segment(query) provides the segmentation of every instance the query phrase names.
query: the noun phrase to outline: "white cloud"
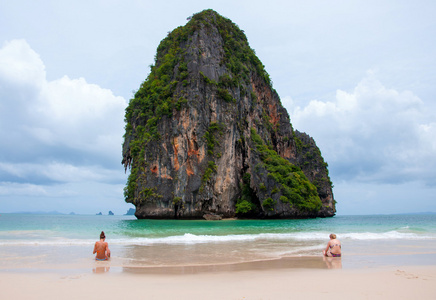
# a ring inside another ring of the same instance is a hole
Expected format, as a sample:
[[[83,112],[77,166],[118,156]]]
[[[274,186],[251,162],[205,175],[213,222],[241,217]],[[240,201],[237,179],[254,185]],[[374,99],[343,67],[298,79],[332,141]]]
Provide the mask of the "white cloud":
[[[121,163],[121,147],[124,125],[124,110],[127,104],[124,98],[115,96],[111,91],[94,84],[88,84],[84,78],[71,79],[67,76],[51,81],[46,80],[45,66],[37,53],[23,40],[14,40],[4,44],[0,51],[0,137],[3,141],[0,159],[0,180],[11,183],[14,178],[26,183],[39,182],[101,182],[122,181],[124,178]]]
[[[0,196],[8,196],[12,195],[19,196],[47,196],[48,194],[44,187],[38,185],[32,184],[23,184],[12,182],[0,182]]]
[[[410,91],[399,91],[387,88],[377,80],[374,74],[368,73],[367,77],[360,82],[352,92],[337,90],[335,100],[325,102],[314,100],[304,107],[297,106],[292,100],[285,101],[290,107],[289,111],[293,125],[297,130],[304,131],[314,137],[336,178],[342,180],[356,180],[364,182],[381,182],[388,183],[409,182],[417,180],[433,185],[436,177],[436,144],[434,140],[436,133],[436,125],[434,116],[430,110],[426,109],[425,103]]]
[[[72,79],[65,76],[60,79],[54,81],[48,82],[41,91],[38,102],[31,108],[35,122],[39,124],[42,128],[47,130],[43,135],[41,131],[34,137],[41,138],[42,142],[49,137],[68,147],[96,153],[101,152],[104,148],[105,151],[112,150],[111,155],[120,155],[120,146],[122,142],[124,109],[126,106],[126,102],[124,98],[114,96],[110,90],[104,89],[96,85],[87,83],[84,78]]]
[[[406,184],[377,184],[361,182],[339,182],[335,184],[334,194],[337,201],[337,207],[339,214],[352,214],[356,215],[369,214],[375,214],[406,213],[434,211],[434,195],[436,191],[436,187],[430,187],[425,185],[420,182],[411,181]]]
[[[78,166],[61,162],[52,162],[42,165],[39,163],[8,163],[0,162],[0,172],[4,173],[19,179],[27,179],[34,178],[35,181],[38,178],[50,182],[64,183],[73,182],[110,182],[115,181],[119,182],[124,180],[124,174],[118,170],[107,169],[97,165],[83,166]]]
[[[12,41],[4,43],[4,45],[0,50],[0,78],[4,83],[5,81],[10,84],[21,85],[31,85],[37,87],[41,87],[45,80],[45,66],[37,53],[31,49],[25,40],[12,40]]]
[[[110,209],[116,214],[125,214],[128,209],[133,206],[124,202],[121,197],[124,184],[110,184],[95,182],[72,182],[56,185],[40,185],[24,183],[10,182],[0,182],[0,212],[4,213],[9,212],[32,211],[51,211],[55,210],[64,213],[74,212],[77,213],[93,214],[102,211],[105,215]]]

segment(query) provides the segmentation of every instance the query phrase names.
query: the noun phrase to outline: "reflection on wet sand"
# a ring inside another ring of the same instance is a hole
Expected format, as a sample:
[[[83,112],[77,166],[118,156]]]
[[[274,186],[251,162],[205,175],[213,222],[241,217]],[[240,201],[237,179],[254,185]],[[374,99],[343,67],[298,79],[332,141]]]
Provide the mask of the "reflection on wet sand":
[[[254,245],[250,242],[243,241],[239,242],[219,243],[176,244],[170,245],[163,244],[147,245],[130,245],[121,249],[124,265],[135,267],[151,267],[174,266],[199,265],[222,264],[233,264],[252,261],[275,260],[280,259],[280,257],[293,257],[297,258],[304,257],[314,257],[311,253],[303,252],[294,253],[288,249],[296,248],[301,249],[305,247],[312,249],[314,245],[307,245],[303,242],[290,245],[286,242],[278,240],[274,243],[261,240]],[[322,260],[321,257],[317,258]]]
[[[109,272],[110,268],[109,266],[106,266],[102,267],[96,267],[92,269],[93,273],[102,273]]]
[[[109,261],[95,261],[95,264],[93,270],[92,268],[92,272],[97,274],[100,273],[105,273],[110,271],[110,268]]]
[[[323,259],[326,264],[327,268],[330,269],[342,269],[342,261],[341,257],[329,257],[323,256]]]
[[[149,267],[141,266],[123,267],[123,272],[141,274],[159,274],[166,275],[171,274],[175,275],[186,274],[209,273],[242,271],[282,269],[327,269],[328,266],[321,257],[290,257],[288,258],[284,258],[272,260],[267,260],[248,262],[223,264],[205,265],[173,266],[147,266]]]

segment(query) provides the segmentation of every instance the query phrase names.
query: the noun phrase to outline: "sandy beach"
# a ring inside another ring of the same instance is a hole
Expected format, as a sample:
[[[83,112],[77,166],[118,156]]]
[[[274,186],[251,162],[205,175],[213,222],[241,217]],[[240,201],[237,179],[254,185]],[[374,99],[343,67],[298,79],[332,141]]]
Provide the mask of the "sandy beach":
[[[138,299],[356,299],[436,299],[436,224],[432,216],[355,216],[313,220],[235,221],[218,222],[182,221],[140,221],[123,218],[98,218],[94,216],[20,216],[10,215],[0,226],[0,299]],[[110,261],[95,261],[92,251],[97,227],[108,228],[111,257]],[[327,243],[328,232],[340,232],[343,254],[342,258],[324,258],[321,254]]]
[[[139,297],[147,299],[313,299],[317,298],[332,299],[434,299],[436,292],[436,265],[410,265],[402,266],[398,265],[363,268],[342,269],[341,259],[326,260],[319,257],[287,258],[275,260],[235,264],[192,266],[154,267],[129,267],[111,266],[111,262],[94,262],[91,269],[54,269],[48,270],[32,268],[28,269],[4,270],[0,271],[0,299],[75,299],[131,299]]]

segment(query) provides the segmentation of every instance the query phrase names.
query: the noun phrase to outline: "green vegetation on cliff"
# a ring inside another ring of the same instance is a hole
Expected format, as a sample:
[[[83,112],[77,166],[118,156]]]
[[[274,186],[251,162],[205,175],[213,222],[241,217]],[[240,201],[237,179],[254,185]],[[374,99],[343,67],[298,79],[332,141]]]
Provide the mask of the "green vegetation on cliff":
[[[126,109],[123,151],[123,165],[132,168],[124,191],[125,201],[135,204],[137,218],[197,218],[209,213],[227,216],[282,218],[291,217],[300,218],[317,216],[320,209],[326,210],[325,217],[333,212],[331,188],[325,183],[329,183],[328,172],[320,169],[327,168],[316,145],[303,136],[295,134],[286,111],[283,107],[265,68],[249,45],[244,32],[235,24],[212,10],[205,10],[189,18],[187,24],[173,30],[162,40],[157,49],[154,65],[150,65],[150,73],[141,85]]]
[[[137,138],[145,142],[153,138],[158,139],[159,135],[156,130],[157,121],[164,116],[171,116],[174,109],[178,109],[188,101],[181,95],[174,95],[178,83],[182,82],[188,78],[187,65],[184,59],[186,52],[185,45],[189,38],[203,25],[207,28],[215,24],[224,43],[224,53],[222,62],[231,71],[233,78],[225,74],[220,79],[218,93],[227,103],[235,101],[225,88],[237,86],[242,77],[248,84],[251,73],[255,72],[264,78],[267,83],[271,84],[270,78],[263,65],[250,47],[243,31],[229,19],[223,17],[211,10],[206,10],[192,16],[187,24],[179,27],[172,31],[158,46],[155,58],[155,64],[151,66],[150,74],[140,87],[126,109],[125,119],[126,125],[126,134],[133,133],[132,121],[142,121],[144,128],[136,128],[135,132]],[[207,80],[215,84],[203,74],[201,74]]]
[[[159,140],[161,136],[158,130],[158,125],[161,119],[165,117],[170,118],[175,111],[179,111],[188,101],[183,90],[180,86],[187,88],[189,81],[189,75],[187,65],[185,61],[187,41],[203,26],[207,30],[213,26],[217,28],[224,44],[222,62],[231,72],[232,78],[226,74],[221,77],[219,83],[215,82],[200,72],[203,79],[209,84],[217,86],[217,94],[224,101],[230,103],[237,103],[228,89],[240,85],[241,80],[248,85],[251,73],[257,73],[270,85],[271,81],[263,65],[250,47],[243,31],[230,20],[209,9],[193,15],[185,26],[181,26],[175,29],[159,44],[155,58],[155,64],[151,66],[150,73],[145,81],[141,85],[126,109],[125,118],[125,137],[131,137],[130,148],[130,157],[133,162],[131,166],[132,170],[124,191],[125,201],[134,202],[134,192],[138,185],[139,168],[145,168],[144,155],[145,144],[153,140]],[[209,148],[209,155],[213,150],[215,141],[211,131],[206,137]],[[179,93],[175,92],[179,85]]]
[[[257,209],[257,206],[254,204],[256,196],[250,186],[251,175],[249,173],[245,173],[243,176],[243,182],[241,188],[242,192],[241,193],[241,198],[239,198],[236,204],[236,214],[243,215],[241,216],[248,215],[253,212]]]
[[[307,178],[301,170],[301,169],[291,163],[287,160],[278,155],[276,151],[270,149],[266,146],[261,138],[253,128],[251,131],[251,138],[254,143],[268,173],[268,177],[276,182],[280,188],[281,194],[280,201],[289,204],[302,211],[311,212],[316,212],[321,208],[322,204],[317,192],[316,188]],[[266,208],[271,209],[274,205],[273,199],[268,198],[263,201],[263,206],[267,206]]]
[[[296,145],[297,149],[297,153],[300,158],[300,167],[304,170],[319,169],[320,171],[315,174],[311,180],[313,184],[317,187],[318,192],[321,193],[326,187],[333,188],[333,184],[330,179],[329,174],[327,161],[326,163],[323,158],[320,150],[315,144],[314,140],[307,135],[307,134],[296,131],[294,133],[294,138]]]

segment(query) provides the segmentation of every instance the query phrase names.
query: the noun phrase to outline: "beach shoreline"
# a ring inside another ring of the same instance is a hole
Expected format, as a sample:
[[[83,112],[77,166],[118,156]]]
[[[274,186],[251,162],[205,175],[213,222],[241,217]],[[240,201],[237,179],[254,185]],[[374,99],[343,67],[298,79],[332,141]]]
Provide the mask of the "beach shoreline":
[[[91,269],[43,269],[37,268],[6,270],[0,270],[0,299],[53,299],[61,297],[65,299],[88,299],[92,298],[103,299],[126,299],[140,296],[150,299],[312,299],[321,297],[325,299],[336,299],[346,297],[354,299],[410,299],[414,298],[433,299],[436,291],[436,266],[434,262],[429,265],[381,265],[370,267],[361,267],[345,269],[337,266],[331,270],[323,257],[288,257],[279,259],[231,264],[220,264],[152,267],[136,266],[112,266],[111,261],[90,263]],[[342,263],[342,259],[334,259],[334,261]]]
[[[212,223],[208,222],[136,220],[124,218],[99,218],[92,216],[9,216],[1,222],[0,241],[0,299],[120,299],[139,298],[154,299],[335,299],[341,298],[362,299],[433,299],[436,291],[436,232],[434,218],[417,216],[381,216],[347,217],[313,220],[232,221]],[[109,261],[95,261],[92,250],[101,227],[105,230],[112,255]],[[337,233],[342,244],[343,256],[339,258],[325,258],[321,255],[330,232]]]

